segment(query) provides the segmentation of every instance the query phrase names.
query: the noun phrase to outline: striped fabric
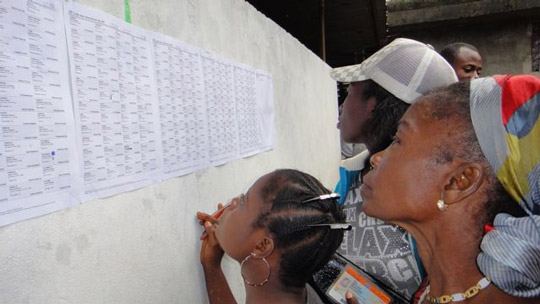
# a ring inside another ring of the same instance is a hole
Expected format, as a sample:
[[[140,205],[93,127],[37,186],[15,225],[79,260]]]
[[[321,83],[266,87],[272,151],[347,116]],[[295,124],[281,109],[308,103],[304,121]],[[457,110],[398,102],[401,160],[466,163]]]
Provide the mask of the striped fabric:
[[[514,218],[506,214],[500,214],[496,216],[494,224],[495,229],[484,236],[477,261],[482,272],[487,276],[500,288],[510,294],[523,297],[533,297],[540,296],[540,122],[540,79],[530,75],[521,75],[513,76],[506,75],[472,80],[471,85],[471,117],[476,134],[483,152],[501,183],[514,200],[522,206],[529,216],[524,218]]]

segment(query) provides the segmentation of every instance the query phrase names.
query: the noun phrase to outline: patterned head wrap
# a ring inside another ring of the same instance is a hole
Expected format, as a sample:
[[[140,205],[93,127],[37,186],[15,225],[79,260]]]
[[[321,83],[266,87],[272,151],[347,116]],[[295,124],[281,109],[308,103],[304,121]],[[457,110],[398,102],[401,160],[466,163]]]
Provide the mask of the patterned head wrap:
[[[507,214],[497,214],[494,223],[495,229],[484,236],[481,245],[481,252],[477,259],[480,270],[500,288],[509,294],[522,297],[535,297],[540,295],[540,124],[539,116],[540,110],[540,79],[530,75],[509,76],[505,75],[472,80],[470,98],[471,116],[475,132],[483,152],[500,182],[513,199],[522,206],[529,216],[521,218],[515,218]]]

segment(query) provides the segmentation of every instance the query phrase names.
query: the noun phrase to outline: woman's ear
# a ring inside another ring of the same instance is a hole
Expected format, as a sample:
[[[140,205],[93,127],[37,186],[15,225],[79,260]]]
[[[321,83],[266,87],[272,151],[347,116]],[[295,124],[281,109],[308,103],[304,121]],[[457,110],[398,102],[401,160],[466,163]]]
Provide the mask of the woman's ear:
[[[467,163],[456,168],[449,177],[444,188],[444,193],[443,200],[449,205],[459,202],[477,192],[480,188],[485,178],[484,167],[477,163]]]
[[[274,241],[271,237],[267,236],[264,236],[255,247],[253,251],[256,257],[263,258],[268,257],[274,250]]]

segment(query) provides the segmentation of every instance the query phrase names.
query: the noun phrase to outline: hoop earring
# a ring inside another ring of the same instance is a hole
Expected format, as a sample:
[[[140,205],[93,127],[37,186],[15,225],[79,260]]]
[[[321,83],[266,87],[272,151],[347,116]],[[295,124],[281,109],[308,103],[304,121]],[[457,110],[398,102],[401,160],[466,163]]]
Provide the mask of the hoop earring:
[[[437,201],[436,205],[438,209],[442,212],[448,210],[448,205],[444,202],[443,197],[443,192],[441,192],[441,198]]]
[[[244,263],[248,261],[251,257],[255,258],[255,254],[254,253],[250,253],[247,257],[243,259],[240,265],[240,272],[243,279],[246,284],[257,287],[262,286],[268,282],[270,277],[271,270],[270,266],[268,262],[264,257],[259,259],[256,259],[262,261],[266,265],[267,271],[267,275],[265,279],[262,282],[258,283],[254,283],[247,280],[244,275],[243,270]]]

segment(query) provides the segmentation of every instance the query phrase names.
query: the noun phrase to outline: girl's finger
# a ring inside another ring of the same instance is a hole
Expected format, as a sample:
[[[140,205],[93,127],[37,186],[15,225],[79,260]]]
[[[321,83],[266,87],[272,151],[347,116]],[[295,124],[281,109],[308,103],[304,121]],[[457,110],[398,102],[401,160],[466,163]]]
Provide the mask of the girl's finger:
[[[204,230],[200,237],[200,240],[204,240],[208,237],[208,233],[205,231]]]
[[[208,221],[209,222],[213,224],[217,222],[217,220],[210,215],[202,212],[197,212],[197,219],[199,220],[199,224],[201,225],[205,225],[203,224]]]
[[[205,231],[208,235],[212,234],[213,230],[214,230],[214,226],[211,222],[207,221],[204,223]]]

